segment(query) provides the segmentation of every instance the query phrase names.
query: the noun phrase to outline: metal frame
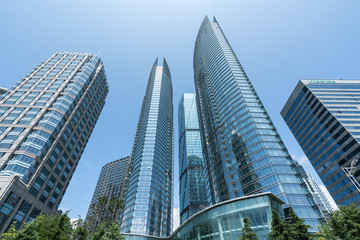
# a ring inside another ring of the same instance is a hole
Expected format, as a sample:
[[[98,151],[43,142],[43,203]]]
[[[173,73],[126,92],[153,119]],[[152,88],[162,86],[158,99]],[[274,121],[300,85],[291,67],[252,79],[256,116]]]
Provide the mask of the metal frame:
[[[360,194],[360,184],[356,179],[353,174],[355,173],[356,165],[358,159],[353,159],[355,160],[352,160],[350,167],[341,167],[344,172],[346,175],[350,180],[359,192]]]

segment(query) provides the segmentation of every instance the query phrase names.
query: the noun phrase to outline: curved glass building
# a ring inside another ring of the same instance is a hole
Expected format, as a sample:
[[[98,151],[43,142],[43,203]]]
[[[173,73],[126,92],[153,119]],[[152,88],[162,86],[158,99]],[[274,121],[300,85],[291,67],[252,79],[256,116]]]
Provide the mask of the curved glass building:
[[[240,239],[243,226],[243,218],[248,217],[252,223],[251,228],[257,233],[257,237],[261,240],[266,240],[271,228],[272,215],[271,214],[271,209],[275,209],[282,218],[283,216],[282,205],[285,203],[272,194],[268,192],[247,196],[241,197],[215,204],[210,207],[206,208],[201,211],[194,214],[181,225],[168,237],[157,237],[140,234],[124,234],[126,240],[194,240],[203,239],[226,240],[236,240]]]
[[[125,206],[123,216],[121,229],[123,233],[131,233],[152,235],[162,237],[170,235],[172,230],[172,208],[173,186],[173,112],[171,75],[167,64],[164,58],[163,66],[159,66],[157,59],[151,70],[146,92],[143,102],[134,142],[130,163],[130,169],[125,198]]]
[[[218,203],[246,195],[250,195],[270,191],[285,202],[293,207],[298,216],[306,220],[306,224],[311,225],[315,231],[316,226],[320,224],[319,219],[322,215],[314,201],[296,167],[250,81],[216,20],[211,23],[206,16],[199,30],[194,51],[194,77],[200,125],[200,129],[207,180],[207,186],[209,190],[209,199],[212,204]]]

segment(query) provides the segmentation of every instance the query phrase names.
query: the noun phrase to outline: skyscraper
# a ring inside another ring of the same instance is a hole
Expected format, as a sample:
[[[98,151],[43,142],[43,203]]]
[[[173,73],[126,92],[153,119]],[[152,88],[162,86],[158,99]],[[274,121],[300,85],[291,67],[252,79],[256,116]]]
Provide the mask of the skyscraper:
[[[352,174],[347,176],[346,171],[350,167],[353,160],[360,157],[360,90],[360,80],[300,80],[281,112],[282,116],[327,188],[338,205],[348,205],[352,203],[360,206],[360,169],[355,166]]]
[[[7,91],[6,96],[0,100],[0,228],[0,232],[6,231],[12,223],[16,222],[16,227],[21,227],[23,222],[29,222],[41,213],[50,215],[55,214],[72,176],[105,102],[108,91],[108,87],[103,65],[99,57],[91,54],[59,52],[37,66],[28,74]]]
[[[158,61],[156,60],[151,70],[145,96],[143,100],[141,111],[134,142],[130,163],[130,171],[127,185],[124,210],[121,229],[125,233],[143,234],[163,237],[169,236],[172,230],[172,208],[173,186],[173,112],[171,75],[167,64],[164,58],[163,66],[158,65]]]
[[[300,174],[303,178],[305,183],[313,197],[324,217],[327,219],[330,217],[330,212],[331,214],[334,210],[325,194],[310,173],[306,172],[304,168],[297,162],[296,163]]]
[[[238,197],[263,192],[270,191],[285,202],[291,205],[297,214],[316,230],[321,214],[313,200],[294,163],[247,76],[215,18],[211,23],[206,16],[201,26],[196,41],[194,53],[194,76],[200,128],[208,187],[210,191],[210,202],[214,204]]]
[[[126,157],[110,162],[103,166],[90,204],[90,206],[98,201],[100,197],[107,197],[109,201],[112,198],[123,199],[125,190],[126,181],[128,176],[130,157]],[[90,207],[86,218],[95,214]],[[94,216],[98,222],[102,222],[103,216]],[[119,216],[112,216],[115,220],[119,220]],[[92,226],[94,230],[97,226]],[[96,221],[95,225],[98,223]]]
[[[206,188],[206,181],[204,177],[204,165],[197,113],[195,94],[191,93],[184,93],[180,101],[178,108],[179,147],[179,168],[180,184],[179,188],[180,204],[180,223],[183,223],[187,219],[197,212],[203,209],[209,205],[208,202]]]

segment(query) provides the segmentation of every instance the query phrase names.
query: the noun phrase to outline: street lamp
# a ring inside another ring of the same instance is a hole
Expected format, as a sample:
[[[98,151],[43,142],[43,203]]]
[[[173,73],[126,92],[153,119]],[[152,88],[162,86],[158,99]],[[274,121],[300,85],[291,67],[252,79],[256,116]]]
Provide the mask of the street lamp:
[[[342,169],[346,175],[350,180],[359,192],[360,194],[360,184],[356,179],[354,175],[354,174],[356,170],[356,165],[358,161],[358,159],[353,159],[351,163],[350,167],[346,167],[346,168],[341,167]]]

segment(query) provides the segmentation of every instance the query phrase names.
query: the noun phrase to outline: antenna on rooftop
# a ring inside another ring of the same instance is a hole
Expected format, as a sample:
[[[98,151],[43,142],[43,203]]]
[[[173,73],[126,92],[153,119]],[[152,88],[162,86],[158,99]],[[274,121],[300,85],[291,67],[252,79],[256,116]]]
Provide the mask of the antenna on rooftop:
[[[98,52],[97,55],[99,55],[103,49],[102,47]]]

